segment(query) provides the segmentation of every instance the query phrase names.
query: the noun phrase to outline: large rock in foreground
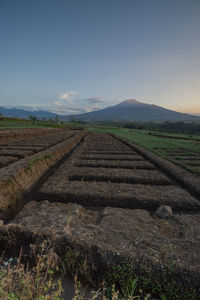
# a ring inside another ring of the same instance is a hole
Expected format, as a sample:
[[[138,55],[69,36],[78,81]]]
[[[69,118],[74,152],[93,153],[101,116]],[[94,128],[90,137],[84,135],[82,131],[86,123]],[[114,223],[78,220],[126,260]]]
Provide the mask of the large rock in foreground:
[[[67,262],[69,268],[79,269],[86,278],[97,282],[105,278],[111,280],[115,277],[119,280],[124,276],[139,276],[143,288],[149,288],[153,284],[157,291],[163,288],[169,299],[173,299],[174,292],[180,297],[175,299],[197,299],[200,279],[200,214],[174,214],[170,219],[162,219],[152,215],[147,211],[138,209],[134,210],[108,207],[101,210],[86,209],[79,205],[75,204],[49,203],[48,201],[38,202],[33,201],[26,205],[10,224],[1,226],[1,247],[7,250],[16,252],[22,244],[26,250],[30,243],[40,244],[44,240],[48,240],[55,252]]]

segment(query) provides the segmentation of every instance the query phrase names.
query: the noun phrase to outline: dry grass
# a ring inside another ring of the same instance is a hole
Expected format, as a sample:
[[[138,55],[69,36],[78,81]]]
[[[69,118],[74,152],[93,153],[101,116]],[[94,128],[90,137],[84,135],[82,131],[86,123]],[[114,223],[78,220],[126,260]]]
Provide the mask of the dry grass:
[[[29,264],[23,264],[21,260],[22,256],[22,251],[21,249],[19,257],[17,260],[11,259],[2,266],[0,270],[0,299],[18,299],[22,300],[41,299],[62,299],[62,292],[63,294],[62,284],[61,280],[54,280],[55,265],[53,260],[49,259],[48,255],[46,254],[44,245],[42,245],[42,249],[40,253],[36,255],[36,262],[35,267],[29,268]]]
[[[56,276],[58,269],[56,255],[51,253],[43,243],[40,252],[36,254],[34,247],[33,252],[35,255],[35,264],[31,268],[28,263],[22,263],[22,248],[21,250],[18,259],[11,258],[6,262],[3,263],[0,269],[0,300],[14,300],[18,299],[23,300],[58,300],[64,299],[64,295],[62,285],[62,281],[61,277]],[[137,279],[130,280],[125,289],[120,292],[116,289],[114,285],[108,289],[104,283],[101,288],[95,291],[91,291],[90,296],[86,296],[85,290],[75,275],[74,282],[74,295],[72,300],[113,300],[131,300],[135,299],[148,300],[152,299],[150,295],[142,296],[142,290],[140,295],[136,295]]]

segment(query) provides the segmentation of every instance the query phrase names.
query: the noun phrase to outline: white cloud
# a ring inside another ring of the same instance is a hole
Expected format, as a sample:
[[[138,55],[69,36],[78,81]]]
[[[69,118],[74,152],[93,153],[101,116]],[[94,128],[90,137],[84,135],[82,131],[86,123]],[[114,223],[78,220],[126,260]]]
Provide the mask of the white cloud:
[[[96,111],[97,110],[101,109],[101,106],[97,104],[95,104],[95,105],[87,107],[86,110],[88,112]]]
[[[54,101],[53,104],[55,104],[57,106],[62,106],[63,105],[63,101]]]
[[[48,110],[55,113],[63,115],[74,114],[78,114],[85,113],[86,111],[85,109],[74,107],[63,106],[61,107],[57,107],[49,109]]]
[[[67,92],[66,92],[60,95],[59,98],[63,100],[66,100],[70,101],[74,95],[75,95],[79,92],[75,91],[69,91]]]
[[[59,99],[62,96],[63,100],[56,100],[51,103],[54,104],[50,106],[48,110],[55,113],[64,115],[64,114],[68,115],[69,114],[78,114],[86,112],[87,111],[83,108],[82,108],[72,105],[69,99],[69,97],[71,97],[72,93],[74,96],[77,92],[73,91],[75,92],[66,93],[60,96]]]
[[[66,104],[70,105],[74,95],[75,95],[79,92],[75,91],[68,91],[62,94],[57,97],[59,99],[52,102],[52,104],[56,106],[53,108],[56,112],[56,110],[62,113],[62,112],[65,113],[63,112],[68,112],[68,110],[71,112],[69,107],[66,107]],[[77,113],[76,108],[72,109],[73,113]]]
[[[75,106],[73,102],[72,104],[73,97],[79,92],[75,91],[67,91],[64,93],[59,95],[51,104],[49,108],[50,111],[53,112],[60,114],[79,114],[87,112],[89,112],[101,109],[100,103],[103,102],[102,100],[97,97],[94,97],[86,99],[76,99],[76,104]],[[85,108],[84,102],[82,101],[86,101],[90,103],[90,105],[89,106]]]

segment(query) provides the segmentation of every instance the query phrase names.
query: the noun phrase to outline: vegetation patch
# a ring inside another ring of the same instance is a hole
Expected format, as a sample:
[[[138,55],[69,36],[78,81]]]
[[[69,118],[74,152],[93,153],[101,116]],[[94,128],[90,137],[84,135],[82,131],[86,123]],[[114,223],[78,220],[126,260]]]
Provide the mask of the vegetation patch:
[[[26,166],[25,172],[27,173],[31,172],[35,164],[43,159],[43,157],[38,157],[34,159],[33,159],[29,162],[27,168]]]

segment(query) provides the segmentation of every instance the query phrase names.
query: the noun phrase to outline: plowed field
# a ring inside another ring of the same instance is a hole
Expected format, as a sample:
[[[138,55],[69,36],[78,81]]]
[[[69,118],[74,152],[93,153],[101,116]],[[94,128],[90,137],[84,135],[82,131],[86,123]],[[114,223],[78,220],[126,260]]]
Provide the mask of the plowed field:
[[[59,143],[75,135],[70,131],[52,130],[45,135],[41,130],[41,136],[35,136],[35,134],[39,135],[39,132],[32,130],[33,135],[32,137],[30,128],[27,133],[24,130],[22,134],[19,132],[17,136],[14,140],[10,141],[9,133],[4,134],[4,132],[0,134],[0,168],[10,164],[11,163],[22,158],[33,155],[35,153],[39,153],[39,152]],[[1,134],[3,138],[8,135],[8,141],[6,144],[5,140],[1,143]],[[10,135],[11,137],[14,134],[11,130]]]
[[[76,265],[76,273],[83,272],[82,260],[87,267],[87,276],[96,284],[107,278],[112,279],[117,285],[119,280],[119,267],[124,269],[126,274],[130,268],[139,279],[139,284],[154,296],[158,296],[158,287],[170,300],[174,299],[170,289],[175,289],[178,299],[189,299],[187,295],[192,295],[193,299],[198,299],[200,275],[200,198],[184,186],[180,184],[160,166],[156,165],[139,150],[135,150],[126,143],[106,133],[91,133],[84,136],[79,145],[77,141],[70,156],[65,155],[65,159],[41,181],[34,193],[29,198],[30,202],[5,225],[0,228],[4,239],[0,239],[0,246],[11,254],[23,244],[28,250],[27,245],[32,244],[40,245],[42,240],[47,240],[55,252],[62,258],[70,255],[77,258]],[[19,141],[0,145],[2,151],[7,148],[7,153],[17,152],[19,156],[4,156],[4,166],[7,158],[9,164],[16,164],[11,159],[18,159],[22,152],[30,151],[36,153],[66,139],[66,133],[61,132],[45,137],[36,137],[23,143]],[[170,205],[174,214],[167,218],[161,218],[155,215],[156,209],[162,205]],[[15,235],[15,239],[8,244],[5,237],[11,234]],[[152,290],[151,285],[145,286],[142,277],[146,283],[149,279],[156,289]],[[70,263],[67,267],[72,272]],[[69,137],[74,133],[69,132]]]

